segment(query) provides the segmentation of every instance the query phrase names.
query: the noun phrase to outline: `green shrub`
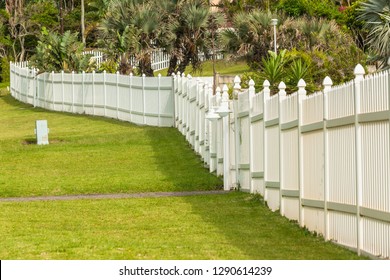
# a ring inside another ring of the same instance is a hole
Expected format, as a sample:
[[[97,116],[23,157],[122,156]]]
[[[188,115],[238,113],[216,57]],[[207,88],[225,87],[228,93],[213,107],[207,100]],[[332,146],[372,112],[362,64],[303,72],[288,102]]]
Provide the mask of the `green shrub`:
[[[4,83],[5,82],[9,82],[10,80],[10,71],[9,60],[6,58],[8,57],[2,57],[0,61],[0,82]]]

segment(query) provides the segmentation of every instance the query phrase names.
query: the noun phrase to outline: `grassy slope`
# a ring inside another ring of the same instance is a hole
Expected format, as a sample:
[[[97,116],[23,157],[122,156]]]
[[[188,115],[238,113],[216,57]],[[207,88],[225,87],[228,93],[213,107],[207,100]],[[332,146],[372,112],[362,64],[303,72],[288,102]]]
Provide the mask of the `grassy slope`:
[[[254,200],[250,194],[233,193],[226,195],[171,198],[120,199],[38,202],[0,202],[0,259],[353,259],[358,258],[355,253],[325,242],[311,235]],[[49,112],[33,108],[15,101],[3,91],[0,95],[0,159],[1,163],[0,184],[0,197],[25,195],[95,193],[212,189],[222,183],[203,168],[199,159],[193,154],[181,135],[173,129],[163,129],[135,126],[127,123],[106,119]],[[33,139],[34,123],[35,119],[48,119],[51,131],[50,138],[56,141],[48,146],[25,145],[24,141]]]
[[[221,259],[358,259],[357,254],[330,243],[325,243],[320,237],[315,237],[267,208],[248,194],[236,192],[224,195],[166,198],[96,200],[14,203],[2,203],[0,214],[0,259],[6,259]]]
[[[55,195],[85,193],[103,193],[192,190],[205,189],[214,189],[222,184],[221,180],[208,172],[177,130],[173,128],[165,128],[141,127],[123,122],[101,118],[77,115],[55,113],[33,108],[15,101],[8,95],[3,94],[0,99],[0,156],[2,161],[0,179],[0,197],[17,196]],[[28,143],[34,142],[34,132],[35,122],[39,119],[47,119],[50,130],[49,139],[52,143],[46,147]]]
[[[219,60],[216,64],[216,72],[222,75],[239,75],[245,72],[249,71],[249,67],[247,65],[245,61],[229,61]],[[202,67],[200,71],[194,71],[191,66],[187,67],[185,74],[190,74],[195,77],[198,76],[213,76],[212,63],[211,61],[207,61],[203,63],[202,62]],[[166,76],[167,72],[167,70],[163,70],[155,72],[155,76],[157,76],[160,72],[162,76]]]

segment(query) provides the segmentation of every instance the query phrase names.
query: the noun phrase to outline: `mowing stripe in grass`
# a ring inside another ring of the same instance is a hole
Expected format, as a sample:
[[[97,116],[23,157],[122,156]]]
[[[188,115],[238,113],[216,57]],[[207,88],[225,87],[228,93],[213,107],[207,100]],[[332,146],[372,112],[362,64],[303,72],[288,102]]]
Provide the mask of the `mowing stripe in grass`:
[[[97,199],[112,199],[135,198],[148,198],[171,197],[193,196],[196,195],[215,195],[226,194],[229,192],[216,190],[214,191],[198,191],[176,192],[157,192],[139,193],[127,194],[123,193],[113,194],[98,194],[76,195],[54,196],[46,196],[24,197],[0,198],[0,202],[19,202],[42,201],[62,201],[66,200]]]

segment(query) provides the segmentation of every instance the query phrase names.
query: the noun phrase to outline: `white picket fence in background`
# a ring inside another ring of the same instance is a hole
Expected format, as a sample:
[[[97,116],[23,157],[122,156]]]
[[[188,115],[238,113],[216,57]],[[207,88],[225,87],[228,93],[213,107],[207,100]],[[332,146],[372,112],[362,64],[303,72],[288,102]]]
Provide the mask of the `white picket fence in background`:
[[[364,77],[364,70],[360,65],[355,68],[356,80],[334,88],[329,77],[324,78],[324,90],[307,96],[304,82],[300,81],[298,92],[286,96],[284,83],[279,84],[279,93],[272,96],[266,82],[261,92],[255,94],[254,83],[250,83],[250,90],[239,90],[239,83],[235,84],[235,100],[230,100],[229,131],[229,187],[253,193],[261,193],[269,208],[324,236],[324,238],[371,256],[388,259],[390,255],[390,177],[390,70]],[[224,176],[223,121],[210,122],[206,117],[211,108],[219,105],[221,98],[220,88],[213,96],[212,79],[205,80],[179,74],[167,78],[158,77],[154,78],[123,76],[115,74],[85,74],[46,73],[38,75],[25,64],[11,64],[11,94],[18,100],[52,110],[100,115],[147,125],[174,126],[179,130],[212,172]]]
[[[98,73],[84,73],[80,74],[70,73],[44,73],[37,75],[36,71],[27,67],[27,63],[11,63],[10,67],[11,75],[10,86],[12,96],[20,101],[34,105],[34,106],[56,111],[76,113],[110,117],[142,125],[148,125],[166,127],[171,127],[174,123],[174,103],[172,91],[172,77],[136,77],[131,75],[127,76],[118,74]]]

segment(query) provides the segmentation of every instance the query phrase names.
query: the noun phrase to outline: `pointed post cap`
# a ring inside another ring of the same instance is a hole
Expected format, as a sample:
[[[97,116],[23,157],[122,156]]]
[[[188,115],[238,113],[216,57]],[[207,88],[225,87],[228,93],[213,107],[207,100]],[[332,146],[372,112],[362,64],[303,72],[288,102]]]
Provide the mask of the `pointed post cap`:
[[[162,76],[160,72],[158,75],[158,78],[162,78],[160,77]]]
[[[364,75],[365,73],[365,71],[362,65],[361,64],[357,64],[354,70],[354,74],[355,76],[360,75]]]
[[[267,80],[266,79],[263,83],[263,87],[270,87],[270,82]]]
[[[322,86],[327,86],[329,87],[333,85],[333,82],[329,76],[326,76],[324,79],[322,84],[324,85]]]
[[[222,89],[224,93],[225,92],[229,92],[227,91],[229,90],[227,85],[225,84],[224,84]]]
[[[188,79],[192,79],[192,77],[189,73],[187,76]],[[183,72],[183,74],[184,74],[184,73]]]
[[[255,85],[255,83],[253,79],[250,79],[249,83],[248,83],[250,87],[254,87]]]
[[[240,77],[237,75],[236,75],[234,79],[234,83],[240,83],[241,81]]]
[[[184,72],[181,74],[183,78],[184,76],[185,78],[185,73]]]
[[[221,92],[221,88],[219,86],[216,88],[216,92],[219,93]]]
[[[297,85],[299,88],[303,88],[306,87],[306,82],[302,79],[300,79]]]
[[[285,90],[286,89],[286,85],[283,81],[281,82],[280,82],[278,86],[279,90]]]

